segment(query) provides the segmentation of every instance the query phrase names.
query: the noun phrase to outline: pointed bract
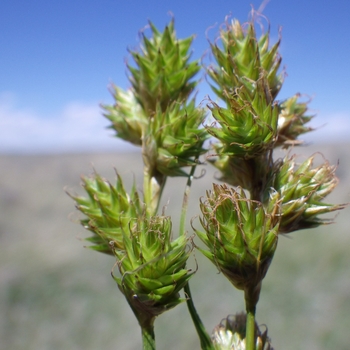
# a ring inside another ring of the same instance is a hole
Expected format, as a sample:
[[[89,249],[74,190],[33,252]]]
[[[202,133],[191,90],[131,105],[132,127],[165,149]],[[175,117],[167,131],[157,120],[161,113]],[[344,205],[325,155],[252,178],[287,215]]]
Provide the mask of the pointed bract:
[[[313,167],[315,155],[307,159],[301,164],[298,167],[295,162],[295,155],[275,164],[275,168],[272,183],[272,187],[280,194],[282,202],[282,217],[280,227],[280,233],[288,233],[296,230],[316,227],[322,224],[330,223],[329,219],[323,219],[318,217],[319,215],[343,209],[346,205],[335,205],[324,203],[323,199],[334,190],[338,182],[335,172],[336,167],[330,165],[327,161],[317,167]]]
[[[107,105],[102,106],[105,111],[104,116],[111,121],[112,125],[109,128],[116,130],[116,136],[135,145],[141,145],[143,132],[148,122],[147,118],[134,96],[131,90],[125,91],[113,85],[113,96],[115,100],[115,104],[111,106]]]
[[[303,102],[298,102],[299,95],[296,95],[280,103],[280,108],[281,110],[278,119],[278,137],[276,142],[275,147],[280,146],[284,148],[294,145],[298,145],[303,142],[297,139],[299,135],[300,135],[314,130],[310,127],[304,126],[314,117],[305,115],[307,108],[307,103]]]
[[[145,162],[164,175],[169,176],[187,176],[186,172],[181,168],[196,165],[195,158],[207,151],[203,146],[204,142],[209,136],[205,129],[200,127],[205,117],[205,111],[196,107],[193,99],[188,105],[182,105],[175,102],[169,105],[164,112],[159,106],[154,116],[150,121],[146,130],[144,140],[144,147],[143,151]]]
[[[212,113],[212,117],[217,121],[211,125],[206,125],[206,131],[219,140],[222,146],[218,151],[219,154],[245,158],[247,159],[256,157],[273,148],[277,137],[277,126],[279,109],[277,104],[272,104],[268,95],[264,89],[258,89],[251,99],[247,90],[244,86],[236,90],[234,94],[229,97],[227,101],[229,108],[221,107],[213,102],[208,106]]]
[[[214,92],[222,99],[226,101],[230,95],[234,94],[236,89],[245,86],[250,93],[254,94],[257,89],[257,82],[263,76],[265,80],[266,88],[270,95],[272,100],[276,97],[282,85],[283,79],[283,75],[278,73],[281,61],[278,51],[280,40],[275,43],[270,49],[269,44],[269,32],[263,34],[259,39],[257,38],[253,22],[248,23],[245,29],[237,20],[233,20],[230,24],[228,21],[220,32],[220,36],[222,48],[215,44],[211,44],[211,50],[216,61],[217,66],[210,66],[207,70],[209,75],[217,85],[217,87],[213,86]]]
[[[86,240],[94,244],[88,248],[109,254],[113,254],[111,243],[116,248],[123,250],[124,246],[123,236],[122,232],[128,229],[130,220],[137,218],[143,215],[144,209],[135,186],[133,187],[130,196],[125,189],[121,178],[117,173],[117,180],[114,186],[104,179],[99,175],[96,172],[93,177],[83,177],[82,179],[84,188],[87,193],[88,197],[73,195],[69,195],[75,200],[77,209],[87,217],[81,220],[81,224],[88,230],[93,232],[93,236]]]
[[[187,99],[198,83],[191,79],[197,74],[200,69],[198,61],[189,62],[190,54],[189,50],[193,37],[185,39],[177,39],[174,27],[173,19],[161,34],[150,21],[152,33],[151,38],[147,38],[144,34],[142,38],[143,42],[141,46],[141,52],[130,51],[137,67],[127,65],[131,74],[129,78],[132,84],[134,95],[144,111],[148,115],[156,110],[157,105],[160,105],[161,109],[165,110],[170,103],[174,101],[183,101]]]

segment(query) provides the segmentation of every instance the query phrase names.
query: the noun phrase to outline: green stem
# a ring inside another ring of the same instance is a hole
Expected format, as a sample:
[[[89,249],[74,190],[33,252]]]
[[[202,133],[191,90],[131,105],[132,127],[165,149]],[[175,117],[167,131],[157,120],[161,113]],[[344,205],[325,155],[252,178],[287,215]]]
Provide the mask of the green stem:
[[[255,346],[256,342],[255,337],[255,311],[253,310],[247,310],[246,327],[246,350],[255,350]]]
[[[261,282],[257,284],[258,285],[247,287],[244,292],[245,294],[245,300],[247,317],[246,322],[246,350],[255,350],[256,338],[255,320],[256,306],[258,302],[261,289]]]
[[[214,350],[214,348],[211,339],[204,326],[196,310],[193,302],[191,293],[189,285],[189,283],[187,283],[184,288],[184,292],[186,293],[187,300],[186,300],[188,308],[190,314],[198,335],[200,340],[201,348],[203,350]]]
[[[185,229],[187,212],[188,206],[189,196],[191,188],[192,182],[196,167],[196,165],[192,166],[191,171],[187,179],[186,187],[185,190],[183,198],[180,221],[179,235],[182,236],[185,234]],[[195,161],[197,161],[197,157]]]
[[[151,169],[144,167],[144,188],[143,186],[144,194],[144,201],[146,205],[148,215],[151,216],[156,215],[159,206],[162,193],[165,186],[166,180],[166,176]]]
[[[143,346],[143,350],[154,350],[156,349],[155,338],[153,322],[152,323],[148,325],[144,325],[141,327],[142,331],[142,338]]]
[[[211,339],[206,330],[195,308],[192,297],[189,284],[188,282],[184,287],[184,291],[186,295],[186,300],[188,308],[190,314],[198,335],[200,340],[201,345],[201,349],[206,350],[214,350]],[[196,167],[194,164],[191,168],[190,173],[188,177],[184,194],[182,208],[181,213],[179,235],[181,236],[185,235],[185,228],[186,220],[188,205],[189,196],[194,175]],[[198,160],[198,156],[195,160],[197,162]]]

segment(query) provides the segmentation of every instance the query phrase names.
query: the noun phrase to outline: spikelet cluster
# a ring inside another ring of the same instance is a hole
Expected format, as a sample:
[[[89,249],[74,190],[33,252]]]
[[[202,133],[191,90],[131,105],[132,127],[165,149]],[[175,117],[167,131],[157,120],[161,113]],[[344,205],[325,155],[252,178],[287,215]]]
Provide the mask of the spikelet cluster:
[[[190,48],[193,38],[177,39],[173,19],[162,33],[150,21],[151,38],[142,33],[142,42],[139,50],[130,52],[135,64],[128,64],[129,76],[131,87],[126,91],[116,86],[111,87],[115,104],[103,106],[106,118],[111,122],[110,128],[116,131],[116,136],[137,146],[141,146],[144,165],[144,196],[142,201],[134,183],[130,195],[125,189],[121,178],[117,173],[117,180],[114,186],[97,174],[92,177],[83,177],[83,186],[88,196],[72,195],[77,207],[85,216],[81,221],[82,225],[94,234],[86,240],[92,243],[90,249],[114,255],[119,272],[118,276],[113,276],[142,326],[144,320],[151,324],[155,317],[183,301],[179,293],[193,273],[186,268],[186,262],[192,249],[188,244],[188,240],[184,235],[172,240],[172,223],[170,217],[157,215],[160,196],[167,176],[188,176],[182,168],[196,165],[198,157],[206,151],[202,145],[209,136],[202,126],[205,115],[204,109],[196,107],[194,98],[189,97],[199,82],[193,79],[200,69],[198,61],[190,62]]]
[[[123,232],[123,241],[124,249],[120,250],[117,246],[113,247],[118,263],[117,263],[121,277],[114,277],[118,284],[119,288],[125,296],[137,315],[148,315],[153,318],[184,301],[180,296],[179,292],[187,282],[193,273],[186,268],[186,262],[191,252],[185,235],[171,241],[172,225],[170,217],[162,216],[155,216],[150,218],[140,218],[137,220],[132,220],[127,231]]]
[[[80,221],[84,227],[94,234],[85,240],[93,244],[88,248],[109,254],[113,254],[110,244],[113,242],[113,246],[119,249],[124,249],[123,234],[128,228],[130,218],[137,218],[143,216],[144,208],[134,184],[129,196],[125,189],[121,177],[117,173],[117,180],[115,185],[102,178],[99,174],[95,173],[92,177],[82,177],[83,185],[86,192],[87,196],[81,196],[69,194],[75,201],[77,209],[86,216]]]
[[[208,137],[205,129],[201,128],[205,115],[205,110],[195,106],[195,101],[189,97],[199,82],[193,79],[200,69],[199,61],[190,61],[190,47],[193,40],[193,36],[183,39],[177,39],[175,31],[173,19],[162,33],[150,22],[151,35],[150,39],[143,32],[140,50],[130,52],[135,64],[128,64],[129,76],[131,87],[128,91],[124,91],[120,88],[114,86],[112,92],[116,103],[111,106],[103,106],[105,110],[105,117],[111,121],[111,128],[116,131],[116,136],[141,147],[145,164],[149,169],[149,173],[159,173],[165,176],[187,176],[182,167],[193,166],[195,158],[204,153],[203,143]]]
[[[276,172],[272,178],[272,187],[280,194],[282,201],[281,209],[282,217],[280,228],[280,233],[288,233],[296,230],[316,227],[323,224],[329,223],[330,219],[323,219],[317,216],[329,213],[345,208],[345,204],[334,205],[323,202],[324,198],[332,192],[338,183],[338,180],[335,174],[336,167],[330,165],[327,161],[315,167],[313,166],[315,155],[305,160],[304,162],[297,166],[294,156],[287,158],[280,162],[276,162],[274,167]]]
[[[266,273],[272,259],[277,245],[280,219],[279,210],[280,204],[278,194],[271,200],[268,208],[264,208],[261,203],[248,199],[242,189],[235,190],[225,185],[213,185],[212,191],[208,191],[205,199],[201,201],[200,208],[203,216],[199,219],[205,231],[196,230],[197,235],[209,249],[208,250],[200,249],[205,256],[209,258],[237,289],[247,290],[259,285]]]

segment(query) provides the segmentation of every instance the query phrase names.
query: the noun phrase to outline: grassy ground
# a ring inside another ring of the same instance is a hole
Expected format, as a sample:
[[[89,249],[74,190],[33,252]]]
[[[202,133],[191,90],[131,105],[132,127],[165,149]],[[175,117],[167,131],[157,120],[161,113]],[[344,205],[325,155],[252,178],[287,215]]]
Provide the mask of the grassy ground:
[[[138,325],[110,275],[114,263],[113,258],[85,249],[79,238],[85,235],[72,201],[64,192],[64,186],[69,186],[68,190],[80,192],[79,175],[91,173],[92,163],[99,173],[111,180],[115,179],[113,167],[117,168],[129,187],[134,176],[141,183],[141,160],[139,154],[25,156],[0,156],[0,163],[0,329],[0,348],[4,350],[107,349],[141,349]],[[258,305],[257,321],[267,325],[276,350],[302,349],[315,350],[329,349],[348,350],[350,342],[350,258],[349,211],[347,207],[336,219],[336,224],[312,230],[295,232],[287,237],[281,237],[273,263],[263,285],[261,299]],[[192,281],[192,290],[199,313],[210,331],[224,316],[244,309],[242,293],[233,289],[223,276],[219,275],[213,266],[196,252],[199,269]],[[199,345],[187,312],[186,305],[181,305],[157,319],[156,330],[158,349],[199,349]],[[347,155],[348,145],[318,147],[333,164],[340,160],[337,173],[341,184],[328,200],[334,203],[350,202],[350,159]],[[184,179],[170,179],[164,196],[167,212],[177,221]],[[211,186],[214,170],[207,166],[207,174],[195,182],[190,205],[190,217],[198,213],[197,199]],[[301,154],[311,155],[317,148],[311,147],[295,150]]]

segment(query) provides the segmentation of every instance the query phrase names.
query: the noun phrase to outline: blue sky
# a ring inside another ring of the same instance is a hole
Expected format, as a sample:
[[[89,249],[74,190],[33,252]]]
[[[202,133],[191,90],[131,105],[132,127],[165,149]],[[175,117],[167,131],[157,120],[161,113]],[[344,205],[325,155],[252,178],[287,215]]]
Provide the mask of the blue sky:
[[[229,1],[159,0],[69,0],[54,1],[40,0],[1,0],[0,8],[0,152],[34,152],[117,151],[125,148],[125,144],[111,136],[112,132],[106,129],[108,122],[101,115],[100,103],[113,103],[107,86],[112,82],[125,89],[129,86],[126,73],[125,61],[129,56],[126,48],[137,48],[139,41],[138,31],[151,19],[161,31],[170,19],[169,10],[174,14],[177,33],[180,38],[196,34],[193,49],[193,58],[200,58],[208,47],[206,32],[210,26],[209,37],[214,38],[220,25],[229,14],[243,22],[247,20],[252,4],[257,10],[263,1],[233,0]],[[278,28],[282,26],[282,39],[281,52],[287,75],[284,86],[278,98],[284,99],[298,92],[312,97],[310,108],[317,116],[310,124],[315,127],[329,124],[304,138],[310,142],[347,141],[350,134],[349,62],[350,52],[350,1],[344,0],[327,1],[323,0],[272,0],[267,2],[263,13],[269,18],[273,40],[278,39]],[[204,82],[200,87],[198,103],[210,91]]]

